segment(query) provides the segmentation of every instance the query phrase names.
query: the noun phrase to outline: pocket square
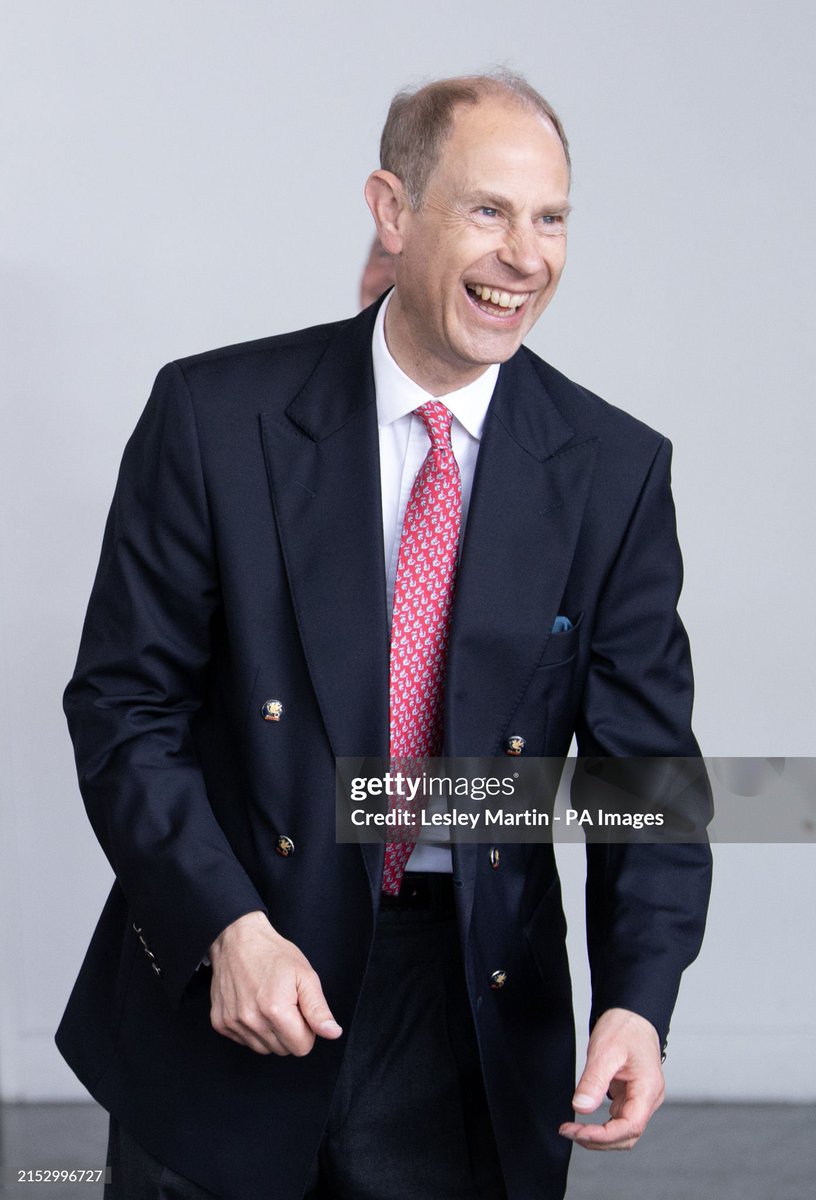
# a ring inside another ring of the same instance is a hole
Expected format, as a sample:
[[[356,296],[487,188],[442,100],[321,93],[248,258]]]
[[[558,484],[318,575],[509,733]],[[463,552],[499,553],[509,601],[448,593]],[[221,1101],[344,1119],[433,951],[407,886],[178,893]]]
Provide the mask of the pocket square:
[[[565,633],[573,628],[572,622],[565,615],[558,615],[555,619],[552,629],[552,633],[556,634],[561,633]]]

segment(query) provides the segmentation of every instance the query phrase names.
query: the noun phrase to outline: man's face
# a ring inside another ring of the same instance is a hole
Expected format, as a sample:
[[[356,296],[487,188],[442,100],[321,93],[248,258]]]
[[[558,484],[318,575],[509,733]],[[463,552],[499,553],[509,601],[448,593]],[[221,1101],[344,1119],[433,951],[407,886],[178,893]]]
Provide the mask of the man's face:
[[[393,354],[405,372],[439,396],[477,378],[488,364],[505,361],[513,355],[554,294],[565,263],[569,176],[564,150],[552,125],[514,103],[490,99],[473,106],[459,106],[419,212],[404,208],[397,221],[396,290],[387,314],[386,335]]]

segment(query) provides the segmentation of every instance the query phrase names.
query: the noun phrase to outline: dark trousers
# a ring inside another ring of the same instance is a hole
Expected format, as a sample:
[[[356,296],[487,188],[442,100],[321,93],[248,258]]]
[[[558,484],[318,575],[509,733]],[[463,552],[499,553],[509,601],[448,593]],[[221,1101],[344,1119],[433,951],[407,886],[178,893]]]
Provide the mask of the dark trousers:
[[[375,943],[323,1140],[304,1193],[304,1200],[504,1200],[505,1193],[485,1096],[458,941],[449,876],[407,877],[400,900],[380,912]],[[105,1200],[207,1200],[211,1195],[158,1163],[112,1120],[109,1156],[113,1183],[105,1190]],[[274,1200],[274,1181],[270,1179],[270,1200]]]

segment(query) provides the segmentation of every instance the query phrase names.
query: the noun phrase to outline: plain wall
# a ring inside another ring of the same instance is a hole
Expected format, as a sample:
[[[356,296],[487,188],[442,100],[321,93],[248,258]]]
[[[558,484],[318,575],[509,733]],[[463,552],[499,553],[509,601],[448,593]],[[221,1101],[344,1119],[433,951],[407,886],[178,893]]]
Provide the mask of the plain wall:
[[[681,611],[691,634],[697,674],[696,730],[710,755],[807,755],[813,753],[813,398],[813,4],[732,0],[552,4],[545,1],[334,5],[307,0],[290,8],[260,0],[8,0],[0,6],[0,336],[3,356],[0,785],[0,1097],[9,1100],[83,1096],[52,1044],[54,1031],[110,881],[110,872],[84,818],[59,700],[71,671],[120,453],[161,364],[175,356],[349,315],[372,228],[361,194],[390,96],[403,83],[505,63],[523,71],[556,104],[570,133],[575,165],[570,261],[560,292],[528,343],[567,374],[663,431],[675,445],[674,484],[687,572]],[[668,1077],[673,1097],[812,1100],[816,991],[813,961],[814,847],[721,846],[707,943],[688,976],[673,1025]],[[580,1030],[588,1004],[581,927],[582,853],[561,848]]]

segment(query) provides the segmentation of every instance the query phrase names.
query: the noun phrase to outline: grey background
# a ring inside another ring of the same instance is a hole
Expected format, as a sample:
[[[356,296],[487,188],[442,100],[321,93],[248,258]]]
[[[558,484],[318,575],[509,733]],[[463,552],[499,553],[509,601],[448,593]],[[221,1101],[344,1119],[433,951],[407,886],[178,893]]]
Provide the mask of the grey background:
[[[72,1098],[84,1095],[53,1049],[52,1035],[111,877],[83,817],[61,708],[121,451],[160,365],[172,357],[350,314],[372,225],[361,195],[391,93],[403,83],[505,63],[520,69],[553,101],[565,120],[576,161],[570,261],[560,292],[529,343],[562,370],[663,431],[675,444],[674,480],[687,577],[681,608],[696,652],[698,735],[708,755],[812,755],[813,337],[813,4],[805,2],[572,3],[417,0],[410,6],[302,2],[291,9],[258,0],[9,0],[0,6],[0,334],[3,362],[0,779],[0,1096],[6,1099]],[[816,895],[813,846],[720,846],[709,935],[702,957],[689,973],[673,1029],[667,1080],[673,1097],[812,1100],[816,1000],[811,921]],[[581,936],[581,850],[562,846],[580,1029],[588,1011]]]

